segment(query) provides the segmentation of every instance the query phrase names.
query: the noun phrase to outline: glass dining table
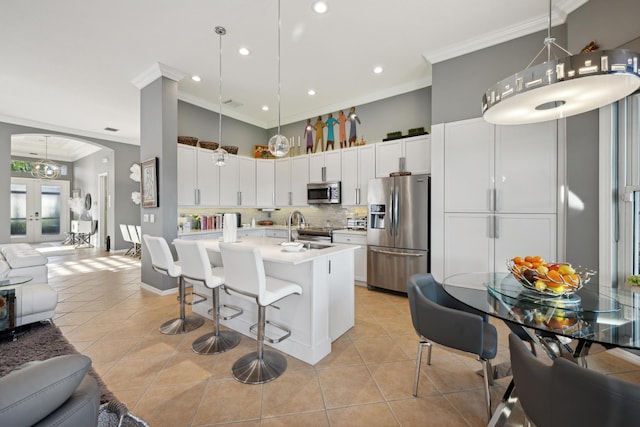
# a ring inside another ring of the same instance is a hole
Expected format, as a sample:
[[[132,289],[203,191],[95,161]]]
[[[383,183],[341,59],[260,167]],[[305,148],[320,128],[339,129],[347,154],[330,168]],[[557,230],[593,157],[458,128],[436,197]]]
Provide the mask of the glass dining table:
[[[511,273],[502,272],[459,273],[448,277],[442,282],[445,291],[459,301],[477,310],[504,321],[515,332],[520,332],[542,346],[550,357],[557,357],[563,351],[569,352],[572,358],[583,361],[593,343],[598,343],[607,348],[617,347],[640,350],[640,289],[636,290],[626,285],[619,288],[609,288],[589,282],[570,296],[550,296],[523,287]],[[515,401],[513,394],[514,388],[512,380],[489,425],[501,425]],[[568,342],[574,342],[576,346],[569,346]]]

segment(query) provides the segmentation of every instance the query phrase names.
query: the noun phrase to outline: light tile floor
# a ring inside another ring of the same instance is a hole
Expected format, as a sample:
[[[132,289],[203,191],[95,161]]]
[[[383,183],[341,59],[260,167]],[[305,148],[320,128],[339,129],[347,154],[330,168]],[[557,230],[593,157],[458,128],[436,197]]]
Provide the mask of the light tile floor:
[[[406,297],[371,291],[356,285],[356,325],[333,344],[331,353],[314,367],[287,355],[288,369],[279,379],[263,385],[244,385],[232,379],[231,366],[236,359],[255,348],[255,342],[244,335],[238,348],[222,354],[206,356],[194,354],[190,348],[193,340],[212,329],[212,321],[187,335],[162,335],[157,329],[162,323],[179,315],[176,295],[160,296],[140,288],[140,262],[126,256],[82,248],[70,256],[51,256],[49,264],[49,282],[60,294],[54,321],[79,351],[91,357],[94,366],[109,388],[131,411],[154,427],[232,425],[242,426],[483,426],[487,421],[483,404],[483,381],[475,372],[481,365],[471,356],[434,345],[432,366],[423,365],[418,398],[411,396],[418,339],[413,329]],[[603,352],[590,357],[590,367],[640,383],[640,364],[635,356],[621,357],[618,353]],[[501,322],[495,322],[500,334],[497,363],[508,360],[507,329]],[[498,380],[492,388],[494,407],[502,395],[509,379]],[[522,425],[523,412],[517,409],[511,417],[510,425]]]

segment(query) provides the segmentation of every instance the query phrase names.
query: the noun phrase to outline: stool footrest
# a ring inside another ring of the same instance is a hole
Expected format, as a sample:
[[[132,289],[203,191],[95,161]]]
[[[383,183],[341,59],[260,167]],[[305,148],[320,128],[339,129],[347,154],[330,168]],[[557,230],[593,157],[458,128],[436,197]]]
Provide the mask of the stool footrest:
[[[266,324],[271,326],[284,332],[282,336],[274,338],[267,335],[266,327],[265,330],[264,339],[270,343],[278,343],[286,339],[291,336],[291,331],[283,325],[267,320]],[[249,328],[251,333],[257,336],[258,322]]]
[[[219,314],[221,319],[226,320],[230,320],[235,318],[243,314],[243,309],[235,305],[223,304],[224,305],[220,305],[220,312]],[[228,310],[232,312],[231,314],[227,314],[223,315],[222,310],[223,308]]]
[[[185,299],[184,304],[187,305],[194,305],[203,302],[207,300],[206,296],[199,294],[195,292],[186,292],[185,295]],[[192,301],[188,301],[186,300],[188,296],[192,296],[194,297]],[[177,300],[180,301],[180,296],[177,296]],[[199,299],[195,298],[199,296]]]

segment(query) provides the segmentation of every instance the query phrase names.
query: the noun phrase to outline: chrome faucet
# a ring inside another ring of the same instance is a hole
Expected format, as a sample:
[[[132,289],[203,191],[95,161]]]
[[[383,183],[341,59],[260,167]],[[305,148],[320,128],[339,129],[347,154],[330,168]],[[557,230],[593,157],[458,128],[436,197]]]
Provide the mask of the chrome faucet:
[[[291,226],[292,228],[292,223],[295,216],[298,215],[298,225],[302,224],[306,224],[306,221],[304,216],[300,211],[296,210],[293,210],[289,216],[287,224],[288,226],[288,242],[292,242],[293,240]]]

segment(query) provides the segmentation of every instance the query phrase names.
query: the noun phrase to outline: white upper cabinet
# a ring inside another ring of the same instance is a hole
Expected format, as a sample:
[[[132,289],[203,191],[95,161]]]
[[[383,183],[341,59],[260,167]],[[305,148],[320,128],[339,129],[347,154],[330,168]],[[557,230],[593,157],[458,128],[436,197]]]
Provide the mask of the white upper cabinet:
[[[197,148],[197,181],[198,205],[203,206],[219,206],[220,202],[220,166],[216,166],[212,157],[212,150]]]
[[[177,149],[177,202],[178,206],[192,206],[196,204],[196,183],[197,177],[196,160],[196,148],[188,146],[182,144],[178,144]]]
[[[330,150],[332,151],[321,152],[308,155],[309,173],[309,182],[313,183],[333,181],[341,181],[341,150]]]
[[[494,126],[481,119],[474,119],[445,125],[445,211],[454,212],[555,213],[557,209],[557,122],[553,121],[519,126]]]
[[[249,207],[255,206],[256,202],[256,163],[255,159],[234,155],[229,155],[225,166],[220,168],[220,205],[234,207],[238,206]]]
[[[341,150],[342,158],[342,171],[341,175],[342,195],[342,206],[366,206],[367,202],[368,179],[375,178],[375,145],[366,145],[364,146],[352,147]]]
[[[387,141],[374,144],[376,148],[375,159],[376,157],[376,177],[388,177],[390,173],[402,171],[408,171],[417,174],[430,173],[430,149],[431,139],[429,135],[422,135],[390,141]]]
[[[268,159],[256,159],[256,172],[255,176],[256,180],[256,207],[271,207],[275,206],[275,161]]]
[[[309,169],[309,163],[308,156],[299,156],[295,157],[275,159],[275,202],[276,206],[306,206],[306,186],[308,181]]]

